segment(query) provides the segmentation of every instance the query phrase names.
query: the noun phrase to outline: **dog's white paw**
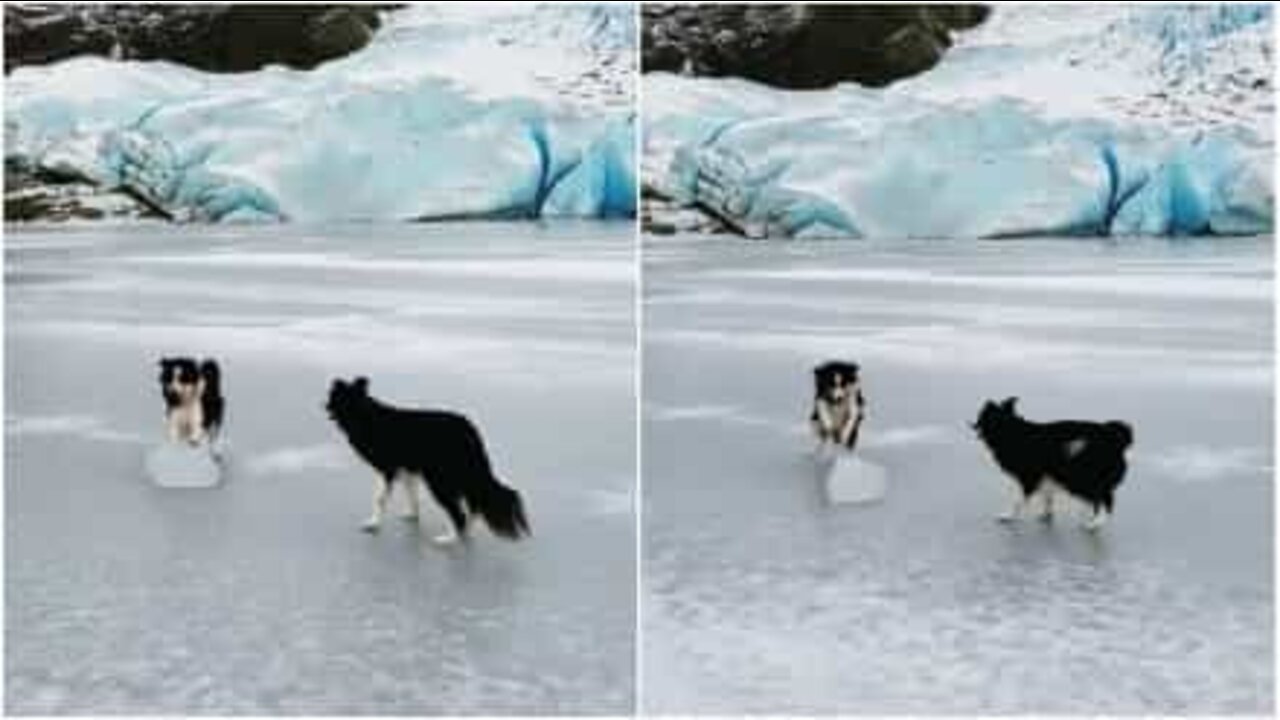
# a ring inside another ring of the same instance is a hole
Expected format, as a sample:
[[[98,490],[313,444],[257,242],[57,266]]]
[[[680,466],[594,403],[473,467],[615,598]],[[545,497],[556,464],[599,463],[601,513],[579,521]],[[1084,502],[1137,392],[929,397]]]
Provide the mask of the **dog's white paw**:
[[[455,544],[460,540],[460,536],[456,532],[450,531],[435,536],[432,538],[432,542],[441,546],[447,546]]]
[[[1084,522],[1082,526],[1085,531],[1096,533],[1102,529],[1106,523],[1106,519],[1105,515],[1098,514],[1091,517],[1086,521]]]

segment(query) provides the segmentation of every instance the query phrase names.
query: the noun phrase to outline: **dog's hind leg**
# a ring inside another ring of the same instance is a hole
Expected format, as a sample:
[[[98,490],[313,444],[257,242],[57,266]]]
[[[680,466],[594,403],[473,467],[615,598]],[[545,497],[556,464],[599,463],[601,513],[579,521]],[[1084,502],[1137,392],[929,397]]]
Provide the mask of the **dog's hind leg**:
[[[1091,532],[1095,532],[1101,529],[1106,523],[1112,513],[1114,503],[1113,496],[1109,495],[1094,502],[1092,506],[1092,514],[1088,520],[1084,523],[1084,528]]]
[[[460,496],[444,492],[428,481],[427,485],[433,496],[449,516],[451,527],[443,533],[433,538],[434,543],[444,545],[452,544],[460,540],[466,540],[468,536],[468,517]]]
[[[1101,529],[1106,523],[1109,514],[1100,504],[1094,504],[1091,516],[1083,525],[1084,529],[1091,532],[1095,532]]]
[[[362,526],[362,530],[369,533],[374,533],[378,532],[386,507],[388,497],[390,493],[391,474],[375,476],[375,483],[372,500],[372,512],[370,517]]]

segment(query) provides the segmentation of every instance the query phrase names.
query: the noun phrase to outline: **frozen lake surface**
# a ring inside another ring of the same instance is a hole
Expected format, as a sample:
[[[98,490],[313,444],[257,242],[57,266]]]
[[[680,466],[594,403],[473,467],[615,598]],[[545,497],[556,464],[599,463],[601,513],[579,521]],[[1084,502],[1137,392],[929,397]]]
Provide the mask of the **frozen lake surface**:
[[[21,714],[443,714],[629,713],[633,706],[634,562],[633,246],[631,224],[327,226],[9,229],[6,239],[6,710]],[[462,409],[483,429],[497,473],[524,494],[535,536],[513,545],[480,531],[470,548],[437,549],[428,538],[442,528],[443,515],[428,501],[420,530],[390,515],[379,537],[357,532],[368,511],[372,472],[356,459],[322,409],[330,377],[368,374],[372,393],[395,403]],[[162,354],[214,354],[224,366],[231,465],[225,484],[215,490],[161,490],[144,480],[144,455],[164,436],[155,362]]]
[[[1273,708],[1273,341],[1271,240],[1119,243],[1075,241],[754,244],[738,240],[646,239],[644,324],[642,704],[649,713],[1270,713]],[[1006,505],[1010,487],[968,428],[984,399],[1020,395],[1020,410],[1031,419],[1126,418],[1137,434],[1113,523],[1095,537],[1080,530],[1078,514],[1005,528],[992,520]],[[825,504],[805,424],[812,395],[810,368],[827,357],[851,357],[862,364],[869,409],[861,446],[866,458],[888,469],[885,502],[863,507]]]

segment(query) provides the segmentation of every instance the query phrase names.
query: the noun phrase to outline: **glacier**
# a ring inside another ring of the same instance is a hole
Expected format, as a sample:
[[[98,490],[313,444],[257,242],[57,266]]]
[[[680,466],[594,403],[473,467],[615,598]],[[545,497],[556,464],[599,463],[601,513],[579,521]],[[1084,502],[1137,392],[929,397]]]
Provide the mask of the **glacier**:
[[[116,61],[87,55],[47,66],[20,67],[6,79],[5,152],[55,174],[126,192],[161,215],[182,221],[292,220],[305,222],[562,217],[627,217],[635,214],[634,14],[624,5],[450,7],[445,5],[411,5],[388,14],[383,28],[366,49],[306,72],[277,66],[239,75],[211,74],[167,62]]]
[[[879,90],[844,84],[825,90],[783,90],[738,79],[696,78],[656,72],[644,76],[643,175],[647,193],[684,208],[697,207],[749,237],[984,238],[1053,235],[1125,236],[1249,235],[1273,232],[1274,90],[1271,83],[1272,10],[1268,5],[1211,6],[999,6],[985,25],[965,35],[934,70]]]

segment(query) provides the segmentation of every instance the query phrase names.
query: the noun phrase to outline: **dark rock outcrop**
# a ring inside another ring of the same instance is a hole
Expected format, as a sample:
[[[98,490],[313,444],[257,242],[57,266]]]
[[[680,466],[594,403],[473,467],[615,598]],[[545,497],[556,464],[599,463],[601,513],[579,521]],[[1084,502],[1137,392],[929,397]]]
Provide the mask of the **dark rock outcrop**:
[[[378,12],[390,6],[359,5],[135,4],[5,4],[5,73],[22,65],[43,64],[87,54],[124,59],[166,60],[213,72],[243,72],[278,63],[305,70],[355,51],[367,44],[380,24]]]
[[[33,165],[21,158],[9,157],[5,159],[5,186],[3,216],[4,222],[87,220],[110,218],[134,219],[163,217],[125,192],[104,188],[91,179],[72,173],[64,173]]]
[[[644,71],[668,71],[704,76],[737,76],[785,88],[822,88],[846,81],[878,87],[932,68],[951,45],[951,32],[978,26],[990,12],[981,5],[903,5],[644,5],[642,12],[642,66]]]

